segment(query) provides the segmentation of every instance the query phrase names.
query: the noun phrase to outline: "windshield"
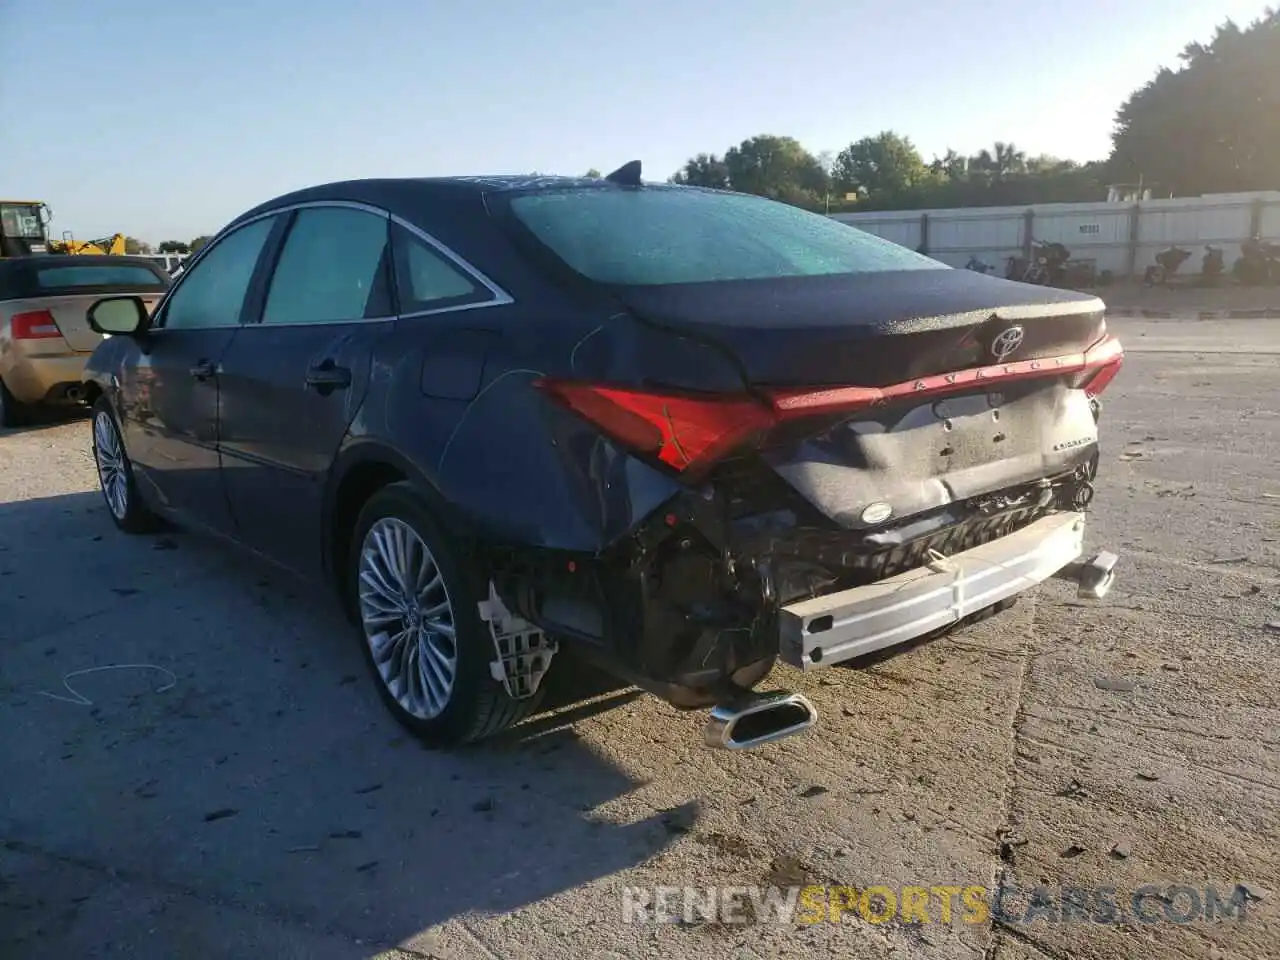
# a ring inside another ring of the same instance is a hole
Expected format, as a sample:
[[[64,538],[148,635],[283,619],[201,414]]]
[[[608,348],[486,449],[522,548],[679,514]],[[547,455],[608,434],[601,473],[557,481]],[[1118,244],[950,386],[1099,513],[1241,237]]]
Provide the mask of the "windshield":
[[[44,239],[44,233],[39,204],[10,204],[0,203],[0,231],[5,237],[35,240]]]
[[[596,282],[623,285],[654,285],[913,270],[950,269],[941,263],[834,220],[788,205],[751,196],[674,187],[651,187],[633,190],[589,188],[530,192],[509,200],[510,212],[537,239],[573,270]]]
[[[72,292],[88,289],[115,288],[142,291],[162,291],[168,287],[168,281],[158,270],[142,264],[123,264],[103,262],[80,265],[38,266],[35,271],[36,286],[43,292]]]

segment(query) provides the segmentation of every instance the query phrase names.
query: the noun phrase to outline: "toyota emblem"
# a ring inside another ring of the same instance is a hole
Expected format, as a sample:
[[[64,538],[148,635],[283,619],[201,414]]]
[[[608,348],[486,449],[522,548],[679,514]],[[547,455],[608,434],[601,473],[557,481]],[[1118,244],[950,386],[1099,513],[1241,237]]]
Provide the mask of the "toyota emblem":
[[[1024,327],[1015,325],[1004,330],[993,338],[990,349],[995,361],[1002,361],[1014,353],[1022,343],[1025,335]]]

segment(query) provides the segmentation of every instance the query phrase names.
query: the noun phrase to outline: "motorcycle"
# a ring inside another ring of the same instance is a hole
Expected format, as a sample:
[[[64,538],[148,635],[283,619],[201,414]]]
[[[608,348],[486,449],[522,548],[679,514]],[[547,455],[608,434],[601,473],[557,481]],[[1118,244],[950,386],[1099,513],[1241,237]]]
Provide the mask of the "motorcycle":
[[[1036,240],[1034,253],[1021,278],[1022,282],[1048,286],[1063,286],[1065,266],[1070,257],[1070,250],[1060,243]]]
[[[1165,285],[1171,276],[1175,274],[1181,265],[1192,255],[1190,251],[1174,246],[1156,255],[1154,265],[1148,266],[1144,274],[1144,282],[1146,286]]]
[[[1241,255],[1233,265],[1233,274],[1238,282],[1247,285],[1270,285],[1280,283],[1280,244],[1256,238],[1252,238],[1241,243]]]
[[[1222,249],[1211,245],[1206,245],[1202,261],[1201,276],[1203,282],[1207,285],[1216,285],[1224,271],[1224,255]]]

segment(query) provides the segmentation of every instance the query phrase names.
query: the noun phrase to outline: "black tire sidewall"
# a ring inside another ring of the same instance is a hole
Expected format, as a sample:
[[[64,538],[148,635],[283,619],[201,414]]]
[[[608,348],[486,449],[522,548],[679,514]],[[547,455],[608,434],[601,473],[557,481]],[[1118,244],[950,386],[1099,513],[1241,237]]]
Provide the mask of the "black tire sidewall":
[[[157,527],[158,519],[142,501],[134,475],[132,462],[129,457],[117,417],[105,398],[99,398],[93,406],[90,423],[92,450],[95,468],[99,478],[99,488],[109,517],[118,528],[129,533],[140,533],[149,532]],[[108,418],[119,445],[126,478],[126,509],[124,518],[118,518],[107,500],[98,460],[96,425],[99,415],[104,415]]]
[[[424,498],[406,481],[387,485],[372,496],[361,511],[354,528],[342,585],[352,612],[364,659],[384,703],[399,723],[429,745],[444,747],[464,743],[476,736],[479,718],[486,712],[495,697],[507,698],[504,687],[491,676],[489,665],[496,655],[489,627],[480,617],[477,604],[487,596],[487,584],[465,547],[458,548],[431,513]],[[428,546],[442,577],[450,600],[454,620],[457,666],[449,703],[439,715],[428,720],[411,715],[392,697],[375,665],[359,614],[358,579],[360,556],[366,534],[378,520],[390,517],[406,522]]]

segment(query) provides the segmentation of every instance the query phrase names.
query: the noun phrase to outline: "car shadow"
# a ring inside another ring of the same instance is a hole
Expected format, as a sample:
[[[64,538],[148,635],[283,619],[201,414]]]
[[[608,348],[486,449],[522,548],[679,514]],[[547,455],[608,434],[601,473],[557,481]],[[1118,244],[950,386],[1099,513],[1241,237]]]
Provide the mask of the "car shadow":
[[[218,542],[174,531],[138,538],[117,532],[96,491],[0,504],[0,775],[0,848],[17,861],[0,860],[0,927],[19,945],[42,955],[96,954],[103,942],[141,943],[133,956],[221,955],[219,930],[236,919],[204,917],[213,906],[339,940],[357,957],[400,942],[430,955],[439,925],[474,912],[509,912],[635,866],[660,853],[698,819],[697,803],[629,815],[642,779],[577,735],[575,724],[628,703],[639,694],[567,656],[556,660],[543,712],[491,741],[451,752],[428,751],[397,727],[377,697],[351,629],[325,594]],[[193,905],[165,919],[144,908],[159,892]]]
[[[25,421],[19,425],[10,427],[0,426],[0,437],[39,431],[51,427],[64,425],[89,419],[91,412],[87,406],[66,406],[50,405],[35,407],[26,412]]]

